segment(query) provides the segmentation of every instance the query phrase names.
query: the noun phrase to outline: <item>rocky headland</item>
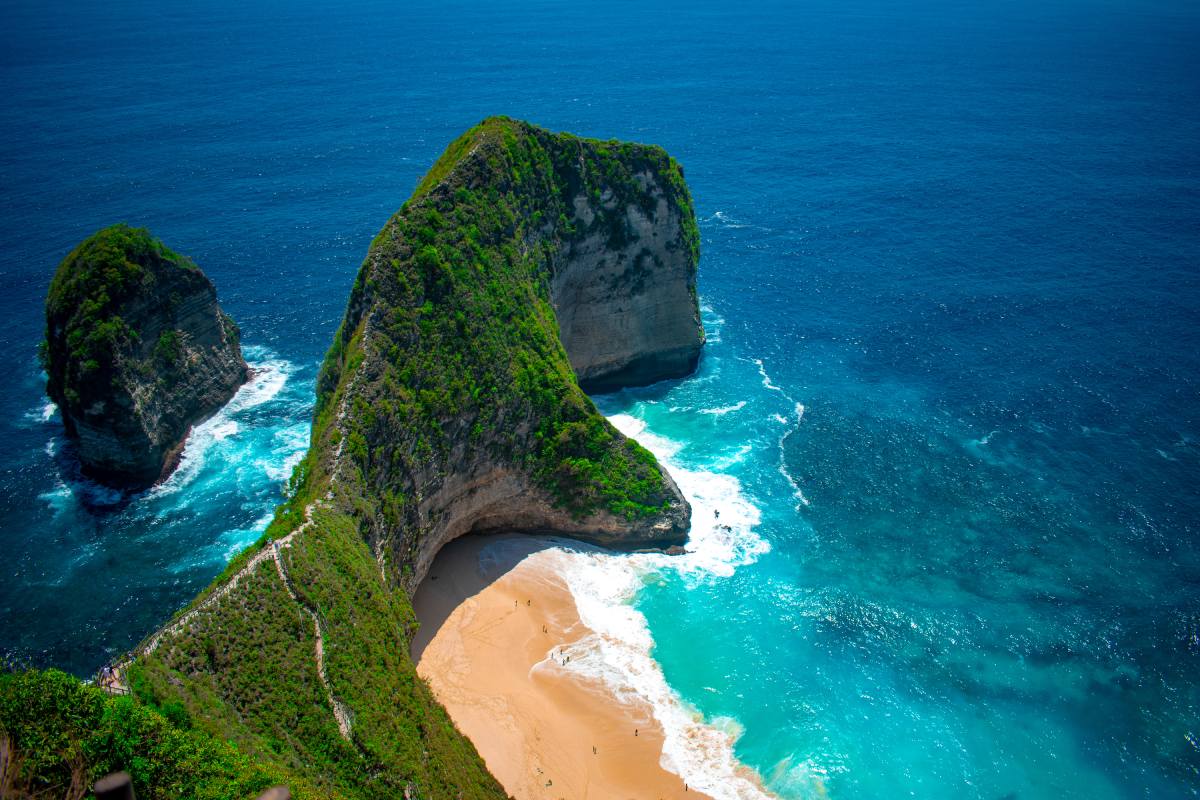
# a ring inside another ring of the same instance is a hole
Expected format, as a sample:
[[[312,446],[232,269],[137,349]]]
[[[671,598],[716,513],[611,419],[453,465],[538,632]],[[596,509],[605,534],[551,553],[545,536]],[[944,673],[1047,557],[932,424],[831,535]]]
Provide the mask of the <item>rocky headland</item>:
[[[652,454],[611,426],[580,387],[610,389],[682,376],[695,367],[704,340],[695,291],[700,239],[681,167],[659,147],[579,138],[505,118],[489,118],[454,141],[374,240],[357,275],[340,329],[320,371],[310,450],[293,475],[289,495],[260,541],[235,558],[213,584],[119,665],[118,680],[128,685],[139,704],[188,723],[189,733],[231,743],[254,767],[235,776],[216,770],[205,787],[287,782],[295,797],[394,798],[501,798],[506,794],[416,673],[408,651],[417,627],[411,597],[442,545],[464,534],[498,532],[553,533],[619,549],[671,549],[687,541],[691,511],[678,488]],[[62,398],[75,383],[71,373],[51,379]],[[91,397],[66,400],[73,415],[96,401]]]
[[[377,236],[358,276],[342,326],[319,381],[312,470],[342,495],[385,498],[363,509],[364,534],[382,563],[412,592],[443,544],[464,533],[498,531],[560,534],[621,549],[664,548],[686,541],[690,509],[672,480],[647,451],[615,430],[596,410],[579,385],[611,389],[677,377],[693,370],[704,340],[696,298],[697,235],[690,201],[679,167],[659,148],[585,140],[507,119],[490,119],[452,144],[411,198]]]
[[[83,474],[101,483],[123,489],[145,489],[172,472],[191,426],[218,411],[247,379],[249,371],[240,351],[238,326],[220,309],[213,284],[194,263],[170,250],[144,230],[118,224],[95,233],[73,250],[58,267],[46,299],[46,335],[41,357],[48,377],[47,392],[60,409],[68,437],[76,443]]]

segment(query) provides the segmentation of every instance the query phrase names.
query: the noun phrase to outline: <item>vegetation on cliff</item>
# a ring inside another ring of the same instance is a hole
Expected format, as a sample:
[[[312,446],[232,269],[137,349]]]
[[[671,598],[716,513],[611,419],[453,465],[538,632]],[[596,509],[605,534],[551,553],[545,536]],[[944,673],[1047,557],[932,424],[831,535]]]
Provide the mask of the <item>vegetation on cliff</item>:
[[[95,780],[115,770],[131,770],[138,798],[173,800],[184,797],[199,800],[219,800],[252,797],[289,777],[263,766],[228,744],[195,729],[180,705],[160,709],[127,697],[116,697],[64,673],[52,670],[0,674],[0,798],[50,797],[77,800],[86,796]]]
[[[288,584],[268,561],[240,577],[237,590],[130,668],[139,695],[154,703],[181,703],[196,725],[288,773],[295,797],[394,798],[500,798],[506,795],[488,772],[469,741],[462,737],[418,675],[407,651],[416,624],[406,592],[381,582],[378,568],[351,517],[322,508],[315,513],[311,534],[294,539],[278,552]],[[329,698],[349,712],[350,735],[342,736]],[[323,653],[324,675],[314,656],[319,637]],[[321,620],[314,626],[310,611]]]
[[[564,507],[581,516],[603,510],[626,518],[653,517],[671,500],[656,462],[644,449],[612,429],[579,388],[560,340],[548,289],[559,256],[570,242],[600,230],[616,248],[630,236],[625,210],[632,203],[653,212],[656,200],[640,176],[648,173],[665,182],[671,201],[684,206],[685,246],[698,258],[698,239],[689,196],[678,165],[660,147],[581,139],[506,118],[489,118],[452,143],[408,201],[375,238],[352,294],[349,309],[319,378],[314,452],[335,447],[341,435],[370,490],[388,490],[395,523],[415,499],[404,476],[420,473],[430,460],[449,470],[454,449],[481,441],[499,459],[511,459]],[[330,427],[327,419],[366,360],[370,378],[357,382],[345,427]],[[582,195],[596,212],[587,224],[575,213],[575,199]],[[374,335],[366,348],[361,334],[368,323]]]
[[[66,257],[53,277],[46,299],[47,336],[41,347],[42,360],[48,376],[48,394],[71,410],[81,402],[79,387],[85,383],[101,385],[117,377],[116,361],[120,353],[141,337],[118,312],[122,304],[152,278],[150,265],[168,265],[177,269],[197,270],[195,263],[166,247],[146,230],[119,224],[101,230],[86,239]]]
[[[446,537],[470,529],[471,519],[447,534],[457,504],[493,478],[507,488],[498,505],[526,504],[535,528],[549,519],[635,535],[630,546],[676,543],[686,536],[687,504],[650,453],[612,428],[580,389],[560,339],[549,287],[570,243],[601,233],[614,247],[633,236],[625,210],[635,205],[651,216],[667,202],[685,227],[678,240],[694,267],[698,243],[690,201],[679,166],[658,147],[588,140],[494,117],[459,137],[375,239],[352,290],[345,317],[320,373],[311,448],[293,476],[289,497],[260,541],[233,560],[223,575],[161,631],[141,645],[124,671],[140,703],[170,712],[289,784],[297,797],[372,798],[501,798],[505,794],[417,676],[408,653],[416,623],[409,600],[421,563]]]

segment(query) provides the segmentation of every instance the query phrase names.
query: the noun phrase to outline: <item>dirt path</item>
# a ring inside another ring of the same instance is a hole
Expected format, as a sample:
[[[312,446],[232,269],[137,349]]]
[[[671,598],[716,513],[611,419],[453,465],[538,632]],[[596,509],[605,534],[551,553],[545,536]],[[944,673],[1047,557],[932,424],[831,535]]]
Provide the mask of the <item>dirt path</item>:
[[[128,686],[124,678],[125,669],[134,659],[151,654],[157,649],[165,637],[184,631],[201,613],[210,609],[227,596],[247,576],[251,574],[268,558],[273,559],[278,576],[291,599],[312,618],[315,632],[315,659],[317,670],[341,734],[345,739],[350,740],[353,712],[343,703],[335,698],[329,681],[324,658],[325,640],[325,626],[318,613],[304,602],[295,591],[280,554],[282,549],[290,546],[295,537],[313,526],[313,511],[321,501],[315,501],[305,507],[303,523],[287,535],[273,542],[253,555],[242,568],[195,606],[159,630],[148,640],[114,668],[111,678],[107,679],[111,691],[128,693]],[[338,480],[343,464],[343,453],[346,436],[341,436],[334,455],[330,482],[331,486]],[[347,403],[358,377],[355,373],[341,399],[334,424],[341,427],[348,411]],[[365,347],[371,332],[370,318],[365,319],[360,347]],[[383,556],[381,552],[375,554],[379,564],[381,580],[387,580]],[[326,494],[326,499],[333,499],[332,490]]]
[[[297,595],[279,553],[282,549],[290,546],[295,537],[314,525],[312,514],[317,503],[305,507],[305,522],[286,536],[276,540],[253,555],[246,564],[202,601],[175,620],[155,633],[146,643],[131,654],[131,658],[116,666],[110,682],[115,690],[129,691],[124,676],[125,667],[134,659],[154,653],[165,637],[184,631],[202,612],[207,611],[223,599],[247,576],[251,574],[268,558],[273,560],[279,578],[290,598],[312,619],[315,633],[315,660],[318,673],[341,734],[346,740],[351,739],[352,713],[348,707],[334,697],[329,681],[324,658],[325,627],[318,614]]]

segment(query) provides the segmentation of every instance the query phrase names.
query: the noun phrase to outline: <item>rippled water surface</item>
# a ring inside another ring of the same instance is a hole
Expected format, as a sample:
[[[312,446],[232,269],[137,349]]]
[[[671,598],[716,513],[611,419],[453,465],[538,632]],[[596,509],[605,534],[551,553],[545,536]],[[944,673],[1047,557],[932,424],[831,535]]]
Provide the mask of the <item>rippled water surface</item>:
[[[1154,798],[1200,793],[1200,567],[1197,552],[1200,420],[1200,9],[1183,1],[907,2],[504,4],[266,2],[45,4],[14,0],[0,9],[0,279],[0,349],[10,377],[0,403],[0,651],[15,659],[87,673],[140,638],[205,585],[263,527],[306,440],[314,377],[369,241],[452,137],[488,114],[505,113],[581,134],[659,142],[683,163],[695,197],[704,247],[700,287],[710,344],[695,378],[598,399],[603,410],[697,479],[703,548],[688,566],[646,564],[575,574],[577,594],[597,599],[593,621],[654,655],[628,664],[661,672],[680,731],[694,713],[782,798]],[[196,431],[180,471],[165,486],[123,503],[77,480],[34,360],[45,290],[56,263],[84,236],[117,220],[146,226],[210,274],[260,373],[226,410]]]

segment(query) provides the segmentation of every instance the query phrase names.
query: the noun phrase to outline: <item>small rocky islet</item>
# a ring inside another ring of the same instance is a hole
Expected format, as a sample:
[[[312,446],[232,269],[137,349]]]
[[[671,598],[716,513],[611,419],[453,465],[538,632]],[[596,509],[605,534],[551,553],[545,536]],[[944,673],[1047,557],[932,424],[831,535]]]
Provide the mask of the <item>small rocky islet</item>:
[[[248,378],[249,371],[240,351],[238,326],[221,310],[212,281],[189,259],[172,251],[144,230],[121,224],[102,229],[79,244],[56,269],[46,301],[46,336],[40,354],[48,378],[47,393],[60,410],[68,438],[75,444],[83,474],[105,485],[132,490],[143,489],[168,476],[175,467],[190,427],[219,410]]]
[[[345,315],[318,377],[311,447],[292,478],[293,492],[259,542],[235,558],[213,584],[119,665],[118,679],[134,696],[117,700],[55,672],[0,675],[0,723],[21,749],[54,740],[87,754],[90,776],[133,763],[138,797],[244,796],[284,782],[296,797],[421,797],[500,798],[506,794],[416,674],[408,649],[416,624],[410,597],[442,545],[462,534],[503,530],[564,535],[618,549],[677,549],[687,540],[691,509],[672,479],[648,451],[613,428],[585,394],[684,376],[694,370],[705,342],[695,289],[700,237],[681,167],[659,147],[556,134],[517,120],[495,116],[454,141],[372,243],[354,284]],[[160,272],[190,287],[204,276],[143,232],[118,225],[89,238],[60,268],[47,303],[49,391],[62,410],[89,474],[134,486],[156,481],[192,422],[222,405],[246,377],[235,327],[215,304],[182,301],[200,294],[156,288],[149,303],[127,289],[168,286]],[[67,785],[74,764],[39,751],[33,789]],[[114,748],[114,726],[145,731]],[[120,438],[95,433],[122,412]],[[213,323],[182,325],[208,313]]]

